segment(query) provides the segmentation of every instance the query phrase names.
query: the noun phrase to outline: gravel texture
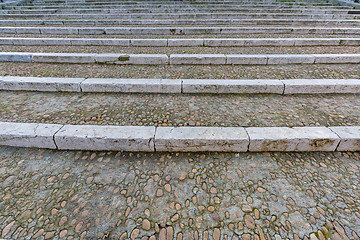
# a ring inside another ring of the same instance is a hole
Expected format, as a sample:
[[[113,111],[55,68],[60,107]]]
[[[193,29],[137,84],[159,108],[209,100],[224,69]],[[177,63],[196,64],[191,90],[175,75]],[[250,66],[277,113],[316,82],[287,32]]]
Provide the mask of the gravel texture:
[[[256,126],[290,126],[327,126],[360,125],[360,100],[359,95],[295,95],[291,96],[271,95],[229,95],[147,94],[97,94],[26,92],[9,92],[3,91],[0,96],[1,107],[0,112],[0,121],[72,124],[128,125],[165,126]]]
[[[256,65],[250,66],[208,65],[199,65],[195,66],[187,65],[172,65],[156,66],[124,65],[94,64],[57,64],[23,63],[10,63],[0,62],[0,75],[23,76],[48,77],[64,77],[109,78],[164,78],[177,79],[181,78],[190,79],[293,79],[298,78],[321,79],[331,78],[334,79],[349,79],[353,78],[358,79],[360,75],[360,65],[356,64],[332,64],[328,65],[324,64],[318,65],[274,65],[262,66]]]
[[[142,153],[57,151],[0,147],[0,206],[0,233],[2,238],[11,239],[49,238],[74,239],[209,239],[288,239],[315,239],[316,235],[321,239],[358,239],[360,221],[359,204],[360,153],[268,153],[260,154],[250,153],[234,154]]]

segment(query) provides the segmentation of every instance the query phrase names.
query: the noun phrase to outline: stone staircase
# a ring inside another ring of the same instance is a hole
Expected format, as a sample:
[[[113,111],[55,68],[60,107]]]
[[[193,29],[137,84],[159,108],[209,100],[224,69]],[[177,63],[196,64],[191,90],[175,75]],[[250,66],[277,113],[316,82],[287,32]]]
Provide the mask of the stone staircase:
[[[11,123],[2,123],[0,130],[4,138],[1,143],[6,145],[65,149],[147,151],[230,151],[234,152],[255,151],[360,151],[360,104],[359,100],[360,86],[359,74],[360,52],[360,11],[347,6],[339,6],[323,1],[150,1],[54,1],[36,0],[14,5],[4,5],[0,11],[0,55],[1,67],[0,88],[8,92],[3,92],[2,121]],[[72,104],[74,98],[81,100]]]

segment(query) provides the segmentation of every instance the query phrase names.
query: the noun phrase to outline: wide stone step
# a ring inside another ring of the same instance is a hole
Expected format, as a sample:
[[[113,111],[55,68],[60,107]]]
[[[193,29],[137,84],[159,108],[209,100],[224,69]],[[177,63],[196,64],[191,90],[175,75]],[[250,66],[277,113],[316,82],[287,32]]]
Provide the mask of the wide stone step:
[[[256,55],[242,54],[171,54],[125,54],[105,53],[101,54],[91,53],[37,53],[5,52],[0,52],[0,61],[5,62],[17,62],[40,63],[101,63],[127,65],[127,64],[142,65],[202,65],[276,65],[299,64],[345,64],[349,63],[356,64],[360,63],[360,54],[260,54]]]
[[[62,150],[101,150],[124,151],[143,151],[147,152],[164,151],[209,151],[236,152],[287,151],[360,151],[360,126],[340,127],[296,127],[292,128],[278,127],[264,128],[260,127],[248,128],[239,127],[235,128],[211,127],[180,127],[176,128],[170,127],[120,126],[69,125],[51,124],[17,123],[0,122],[0,145],[57,149]]]
[[[0,38],[0,45],[50,46],[108,46],[137,47],[141,46],[146,47],[195,47],[193,46],[202,47],[248,47],[255,46],[259,47],[268,46],[360,46],[360,38],[208,38],[186,39],[177,38],[169,39],[129,39],[121,38],[123,39],[115,38]]]
[[[261,94],[265,93],[272,94],[315,94],[319,93],[323,94],[334,93],[342,94],[347,93],[360,93],[360,80],[356,79],[290,79],[286,80],[274,79],[248,79],[250,80],[220,79],[216,80],[212,79],[133,79],[75,78],[40,78],[34,77],[0,76],[0,90],[22,91],[79,92],[97,92],[120,93],[176,93],[181,94],[194,93],[233,94]]]
[[[360,34],[360,28],[338,27],[328,28],[330,27],[274,27],[270,26],[266,27],[261,27],[256,26],[252,27],[0,27],[0,34],[58,34],[65,35],[63,34],[75,35],[79,34],[84,35],[101,35],[105,34],[116,35],[181,35],[204,34],[354,34]]]
[[[150,25],[154,26],[161,25],[169,25],[173,26],[182,25],[230,25],[234,26],[239,25],[269,25],[274,26],[278,25],[301,26],[308,26],[312,25],[319,26],[357,26],[360,24],[360,20],[340,20],[328,19],[324,20],[306,19],[186,19],[178,19],[174,20],[170,19],[141,19],[123,20],[119,19],[93,20],[84,19],[78,20],[54,20],[41,19],[37,20],[0,20],[0,26],[6,26],[43,25],[94,25],[98,26],[105,25]]]
[[[193,18],[202,19],[215,19],[219,18],[223,19],[246,18],[254,18],[277,19],[287,19],[291,18],[302,19],[306,18],[309,19],[355,19],[360,18],[360,16],[355,14],[335,14],[313,13],[312,14],[306,13],[229,13],[225,14],[221,13],[148,13],[138,14],[134,13],[130,14],[109,14],[111,13],[103,15],[101,14],[34,14],[1,14],[0,17],[2,19],[19,19],[23,18],[30,19],[28,18],[51,19],[118,19],[184,19],[189,19]]]

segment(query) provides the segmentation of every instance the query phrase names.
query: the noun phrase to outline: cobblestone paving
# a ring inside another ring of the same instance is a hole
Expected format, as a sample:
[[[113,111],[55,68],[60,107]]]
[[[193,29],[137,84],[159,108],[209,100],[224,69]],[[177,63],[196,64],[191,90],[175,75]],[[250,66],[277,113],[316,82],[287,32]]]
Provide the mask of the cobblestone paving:
[[[56,123],[67,124],[134,125],[177,126],[288,126],[327,126],[360,125],[360,100],[359,95],[295,95],[291,96],[271,95],[218,95],[204,94],[200,95],[180,94],[114,94],[90,93],[86,94],[72,93],[51,93],[3,91],[0,95],[0,121]]]
[[[313,79],[325,79],[329,78],[336,79],[358,79],[360,75],[360,64],[328,64],[306,65],[270,65],[266,66],[256,65],[236,65],[232,66],[228,65],[162,65],[154,66],[142,65],[122,65],[100,64],[53,64],[0,62],[0,75],[21,76],[51,77],[110,78],[159,78],[178,79],[180,78],[191,79],[284,79],[306,78]]]
[[[56,151],[33,149],[0,147],[0,237],[7,239],[145,239],[263,239],[359,239],[360,231],[360,153],[258,153],[224,154],[156,153],[86,152]]]
[[[46,52],[69,53],[122,53],[145,54],[360,54],[360,46],[323,46],[301,47],[131,47],[101,46],[0,46],[0,51],[7,52]]]

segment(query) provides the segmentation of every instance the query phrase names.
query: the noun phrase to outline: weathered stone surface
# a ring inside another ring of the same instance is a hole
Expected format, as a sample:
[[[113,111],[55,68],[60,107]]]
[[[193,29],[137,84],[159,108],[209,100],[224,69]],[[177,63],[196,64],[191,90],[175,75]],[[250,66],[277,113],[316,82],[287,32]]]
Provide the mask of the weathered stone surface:
[[[49,78],[27,77],[22,77],[6,76],[4,77],[0,77],[0,90],[12,90],[19,91],[17,90],[32,91],[60,91],[79,92],[81,91],[80,87],[80,83],[86,79],[80,78]]]
[[[31,62],[32,55],[29,53],[10,52],[0,52],[0,62]]]
[[[246,151],[249,143],[248,136],[244,128],[238,127],[230,127],[226,128],[222,127],[180,127],[176,128],[172,127],[158,127],[156,132],[155,141],[155,146],[157,151],[221,151],[244,152]]]
[[[232,38],[226,39],[220,39],[214,38],[212,39],[204,39],[204,45],[207,46],[211,47],[222,46],[241,46],[241,47],[245,45],[245,40],[243,39],[230,39]]]
[[[191,64],[189,65],[196,64],[225,64],[226,62],[226,56],[223,54],[171,54],[170,57],[170,64],[176,65],[179,64]]]
[[[284,127],[252,127],[248,128],[245,128],[250,138],[250,142],[249,151],[334,151],[341,139],[336,134],[326,127],[296,127],[292,128]]]
[[[86,125],[65,125],[60,131],[56,133],[54,140],[59,149],[69,149],[100,150],[113,150],[136,151],[154,151],[154,143],[153,139],[155,134],[155,127],[139,126],[108,126]]]
[[[83,92],[136,92],[141,93],[145,92],[154,93],[181,93],[181,79],[108,79],[94,78],[90,78],[81,83],[81,87]]]
[[[292,94],[305,93],[303,94],[312,93],[360,93],[360,80],[356,79],[292,79],[290,80],[280,80],[285,84],[285,89],[284,94]]]
[[[305,54],[298,54],[294,55],[290,54],[269,54],[268,56],[267,54],[268,60],[267,64],[309,64],[313,64],[315,60],[315,58],[313,55]]]
[[[335,46],[340,44],[340,39],[334,38],[335,39],[323,38],[303,38],[299,39],[294,39],[295,45],[296,46]]]
[[[203,46],[204,44],[204,39],[168,39],[168,45],[169,47],[182,46]]]
[[[134,46],[167,46],[167,39],[131,39],[131,45]]]
[[[360,126],[340,126],[336,127],[330,127],[330,129],[338,135],[341,139],[339,146],[337,147],[337,151],[360,151]]]
[[[284,84],[279,80],[234,80],[226,79],[222,80],[204,79],[183,79],[183,93],[273,93],[282,94],[284,90]]]
[[[32,58],[31,62],[50,63],[94,63],[96,54],[82,53],[31,53],[32,57]]]
[[[244,43],[245,46],[294,46],[295,41],[294,39],[282,38],[266,38],[264,39],[244,39],[245,42]]]
[[[23,123],[0,122],[0,145],[14,146],[23,147],[30,147],[45,148],[56,149],[53,139],[54,134],[62,127],[62,125],[54,124]]]
[[[315,63],[318,64],[330,64],[349,63],[360,63],[360,54],[313,54],[315,57]]]
[[[266,65],[267,63],[267,56],[265,55],[252,55],[234,54],[230,54],[226,55],[227,60],[226,62],[227,64],[242,65],[250,65],[255,64]]]

